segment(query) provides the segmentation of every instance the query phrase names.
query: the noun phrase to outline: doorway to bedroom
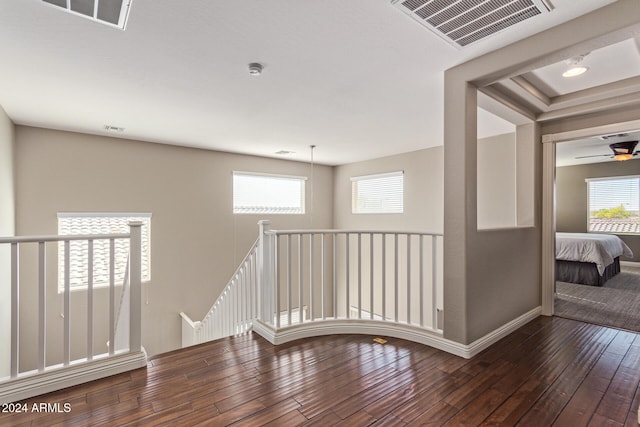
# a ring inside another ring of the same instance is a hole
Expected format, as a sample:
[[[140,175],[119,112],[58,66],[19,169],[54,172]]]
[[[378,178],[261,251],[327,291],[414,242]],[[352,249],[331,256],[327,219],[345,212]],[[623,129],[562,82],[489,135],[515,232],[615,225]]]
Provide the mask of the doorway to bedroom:
[[[576,139],[555,144],[555,194],[556,266],[554,314],[558,316],[601,325],[636,331],[640,331],[640,155],[632,156],[625,160],[616,160],[614,148],[640,139],[640,131],[615,131]]]

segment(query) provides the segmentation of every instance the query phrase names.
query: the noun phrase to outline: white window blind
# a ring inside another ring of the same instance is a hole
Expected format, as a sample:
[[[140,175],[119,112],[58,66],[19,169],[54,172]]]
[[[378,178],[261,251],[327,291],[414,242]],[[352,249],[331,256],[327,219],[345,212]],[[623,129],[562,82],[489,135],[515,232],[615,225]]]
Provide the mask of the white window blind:
[[[305,177],[298,177],[248,173],[246,172],[233,172],[233,213],[240,214],[305,214]]]
[[[133,221],[139,221],[143,223],[141,228],[142,264],[142,281],[150,281],[150,213],[58,213],[58,235],[112,234],[129,233],[128,222]],[[88,283],[88,241],[70,241],[70,285],[71,289],[86,287]],[[107,286],[109,282],[110,256],[110,244],[109,239],[94,240],[94,286]],[[115,239],[115,282],[118,286],[123,283],[129,251],[129,239]],[[65,260],[64,242],[60,242],[58,250],[58,283],[59,291],[64,290]]]
[[[403,171],[355,177],[351,177],[352,185],[352,213],[358,214],[375,213],[403,213],[403,204],[404,200],[403,193]]]
[[[609,178],[587,179],[588,193],[588,213],[589,231],[594,232],[628,234],[640,234],[640,217],[639,213],[640,197],[640,177],[635,176]]]

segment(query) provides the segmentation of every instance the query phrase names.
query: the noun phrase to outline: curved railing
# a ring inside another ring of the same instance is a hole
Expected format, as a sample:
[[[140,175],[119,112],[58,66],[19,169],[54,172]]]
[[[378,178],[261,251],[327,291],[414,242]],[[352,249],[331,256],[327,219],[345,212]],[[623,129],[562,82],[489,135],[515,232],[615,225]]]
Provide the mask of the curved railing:
[[[429,333],[441,336],[442,294],[442,233],[364,230],[270,230],[264,223],[260,247],[262,266],[258,289],[261,303],[258,308],[258,322],[254,329],[275,344],[307,336],[345,332],[357,332],[370,333],[384,329],[386,335],[396,335],[393,330],[400,331],[402,337],[416,333]]]
[[[420,341],[423,334],[442,335],[442,233],[366,230],[271,230],[269,221],[261,221],[259,238],[251,249],[202,321],[195,322],[182,312],[183,347],[227,336],[242,334],[252,329],[273,343],[279,343],[307,336],[342,332],[381,333]]]

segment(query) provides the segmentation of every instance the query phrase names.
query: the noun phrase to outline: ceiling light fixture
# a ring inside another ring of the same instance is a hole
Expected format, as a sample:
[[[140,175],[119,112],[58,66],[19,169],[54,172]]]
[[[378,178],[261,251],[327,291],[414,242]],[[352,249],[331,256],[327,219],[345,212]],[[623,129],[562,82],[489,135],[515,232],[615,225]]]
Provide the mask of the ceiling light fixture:
[[[569,60],[565,61],[569,67],[568,69],[563,72],[562,76],[566,78],[575,77],[585,73],[590,68],[581,64],[586,54],[580,55],[569,59]]]
[[[639,141],[626,141],[610,144],[609,146],[612,150],[614,154],[613,158],[617,161],[624,161],[629,160],[639,153],[633,151]]]
[[[263,69],[263,65],[259,63],[250,63],[248,66],[249,74],[252,76],[257,76],[261,75]]]

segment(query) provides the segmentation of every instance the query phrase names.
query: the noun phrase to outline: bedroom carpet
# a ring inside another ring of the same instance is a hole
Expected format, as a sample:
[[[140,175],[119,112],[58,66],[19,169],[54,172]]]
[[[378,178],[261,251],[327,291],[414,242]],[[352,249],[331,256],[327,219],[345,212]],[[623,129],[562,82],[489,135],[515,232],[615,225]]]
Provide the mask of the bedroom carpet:
[[[640,332],[640,268],[623,266],[620,273],[608,281],[601,287],[561,282],[556,283],[555,315],[560,317],[583,321],[589,323],[629,330]]]

